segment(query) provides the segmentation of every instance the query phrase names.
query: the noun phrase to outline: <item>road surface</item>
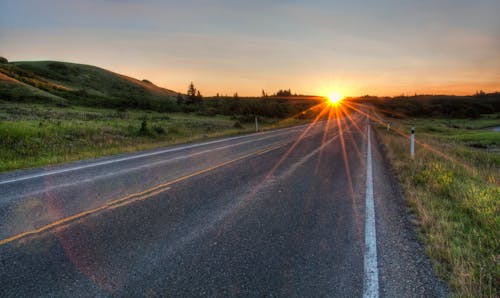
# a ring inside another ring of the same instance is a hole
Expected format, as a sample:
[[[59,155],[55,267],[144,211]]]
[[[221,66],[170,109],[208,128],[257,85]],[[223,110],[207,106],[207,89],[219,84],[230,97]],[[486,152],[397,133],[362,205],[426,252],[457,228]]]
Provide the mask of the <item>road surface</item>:
[[[0,175],[0,297],[56,296],[241,297],[432,297],[446,296],[446,287],[438,281],[409,221],[406,207],[387,165],[379,143],[366,118],[358,114],[342,119],[274,131],[85,161],[47,168],[16,172]]]

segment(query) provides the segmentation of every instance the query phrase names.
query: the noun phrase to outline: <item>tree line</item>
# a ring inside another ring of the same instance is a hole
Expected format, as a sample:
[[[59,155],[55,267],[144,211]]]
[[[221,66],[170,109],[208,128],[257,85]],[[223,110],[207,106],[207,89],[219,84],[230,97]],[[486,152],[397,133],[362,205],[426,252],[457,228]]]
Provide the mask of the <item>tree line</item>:
[[[500,92],[488,93],[479,90],[475,95],[467,96],[428,95],[401,96],[393,97],[386,97],[364,96],[360,98],[352,99],[353,102],[363,103],[372,105],[378,109],[381,113],[394,118],[411,117],[434,117],[439,118],[443,117],[450,118],[478,118],[483,114],[500,113]]]
[[[224,115],[238,115],[243,116],[244,121],[247,118],[253,121],[253,117],[257,116],[277,118],[285,118],[296,114],[308,109],[318,103],[313,100],[309,101],[295,102],[278,97],[289,96],[284,94],[292,94],[290,90],[281,90],[271,97],[262,89],[262,97],[240,97],[236,91],[232,96],[217,94],[213,97],[203,97],[200,90],[197,89],[191,81],[188,87],[187,91],[185,95],[178,93],[177,98],[177,105],[179,110],[183,112],[195,112],[202,115],[212,116],[217,114]]]

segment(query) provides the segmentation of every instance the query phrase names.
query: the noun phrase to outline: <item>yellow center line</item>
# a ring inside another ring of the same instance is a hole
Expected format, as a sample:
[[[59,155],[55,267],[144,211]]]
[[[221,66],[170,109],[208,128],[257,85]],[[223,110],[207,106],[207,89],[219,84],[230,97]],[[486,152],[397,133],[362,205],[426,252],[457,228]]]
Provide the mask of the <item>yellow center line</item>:
[[[287,143],[280,143],[280,144],[266,148],[262,150],[244,155],[228,161],[223,162],[207,168],[180,177],[155,186],[140,192],[131,194],[118,199],[106,202],[105,204],[93,209],[81,212],[48,224],[37,229],[25,232],[0,240],[0,246],[20,239],[39,234],[48,230],[50,230],[83,218],[96,213],[106,210],[110,210],[128,205],[135,202],[147,199],[171,189],[171,185],[188,179],[214,170],[236,162],[253,156],[257,156],[277,149],[285,145]]]
[[[145,195],[134,198],[131,199],[120,203],[108,205],[107,209],[111,210],[114,209],[139,201],[144,200],[151,197],[171,189],[171,187],[165,187],[153,192],[151,192]]]

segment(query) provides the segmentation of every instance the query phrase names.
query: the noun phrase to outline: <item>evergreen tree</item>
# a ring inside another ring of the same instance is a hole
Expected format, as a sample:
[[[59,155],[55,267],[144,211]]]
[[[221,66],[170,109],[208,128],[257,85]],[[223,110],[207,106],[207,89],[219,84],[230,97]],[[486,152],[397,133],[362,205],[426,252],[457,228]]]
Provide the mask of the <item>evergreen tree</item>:
[[[194,82],[191,82],[188,88],[187,95],[188,97],[193,96],[197,95],[196,94],[196,90],[197,91],[193,83]]]
[[[201,99],[201,95],[200,91],[196,89],[192,81],[188,87],[186,104],[193,104],[199,102]]]

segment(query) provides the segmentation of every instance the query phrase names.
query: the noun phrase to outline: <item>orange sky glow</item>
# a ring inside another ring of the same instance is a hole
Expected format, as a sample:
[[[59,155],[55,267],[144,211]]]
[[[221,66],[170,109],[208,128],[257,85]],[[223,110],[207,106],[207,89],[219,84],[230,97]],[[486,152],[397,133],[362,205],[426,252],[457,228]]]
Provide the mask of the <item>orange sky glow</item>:
[[[259,96],[264,89],[269,95],[280,89],[291,89],[293,93],[325,96],[334,91],[350,96],[372,95],[453,94],[461,95],[472,94],[480,90],[487,92],[500,91],[500,19],[496,16],[500,8],[500,2],[490,0],[472,1],[397,1],[383,0],[375,2],[315,1],[193,1],[163,1],[109,0],[71,1],[49,0],[41,2],[32,0],[0,1],[0,54],[11,61],[34,60],[56,60],[94,65],[140,79],[147,79],[160,86],[184,93],[192,80],[204,96],[232,94],[236,92],[242,96]]]

